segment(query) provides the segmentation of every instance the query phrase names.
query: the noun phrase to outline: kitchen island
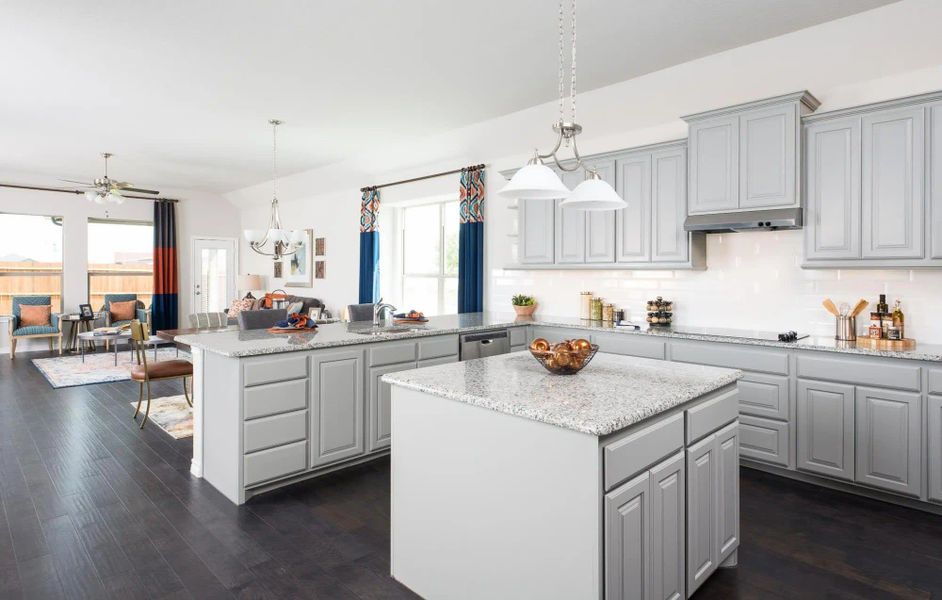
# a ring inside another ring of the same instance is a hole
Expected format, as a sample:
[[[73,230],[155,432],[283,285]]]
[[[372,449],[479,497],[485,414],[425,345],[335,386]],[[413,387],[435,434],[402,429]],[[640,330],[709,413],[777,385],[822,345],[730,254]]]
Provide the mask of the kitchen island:
[[[688,598],[720,565],[735,566],[739,541],[738,506],[738,370],[682,364],[600,353],[579,375],[552,376],[528,354],[523,352],[387,375],[381,379],[392,385],[391,537],[391,575],[427,600],[458,598]]]

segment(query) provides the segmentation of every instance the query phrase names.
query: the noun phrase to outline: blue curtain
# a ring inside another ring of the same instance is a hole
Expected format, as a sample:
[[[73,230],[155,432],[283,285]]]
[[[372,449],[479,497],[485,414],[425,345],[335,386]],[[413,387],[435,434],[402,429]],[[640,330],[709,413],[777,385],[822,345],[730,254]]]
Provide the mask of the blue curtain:
[[[375,188],[370,188],[363,192],[361,200],[360,235],[359,303],[375,303],[379,298],[379,244],[378,215],[380,200],[379,191]]]
[[[484,224],[483,211],[486,194],[484,169],[479,167],[463,169],[461,174],[460,189],[459,269],[458,276],[458,313],[483,312],[484,238]]]
[[[175,210],[175,202],[157,200],[154,204],[153,267],[153,294],[151,308],[151,333],[161,330],[178,328],[178,279]]]

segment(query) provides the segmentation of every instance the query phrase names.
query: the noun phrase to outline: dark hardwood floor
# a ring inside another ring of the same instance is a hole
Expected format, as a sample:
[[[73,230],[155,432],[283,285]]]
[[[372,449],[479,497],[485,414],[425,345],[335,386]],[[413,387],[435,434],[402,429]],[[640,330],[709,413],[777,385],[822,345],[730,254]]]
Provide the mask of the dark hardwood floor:
[[[23,353],[15,361],[0,355],[0,598],[284,598],[359,599],[416,597],[389,577],[389,461],[382,460],[256,498],[241,508],[234,507],[209,485],[188,475],[192,442],[172,439],[152,425],[138,431],[128,402],[136,398],[136,385],[126,382],[53,390],[29,361],[40,353]],[[942,598],[942,517],[932,515],[743,469],[741,490],[742,538],[739,568],[719,571],[694,597],[699,599],[756,598]],[[180,384],[166,383],[154,387],[155,395],[178,395]]]

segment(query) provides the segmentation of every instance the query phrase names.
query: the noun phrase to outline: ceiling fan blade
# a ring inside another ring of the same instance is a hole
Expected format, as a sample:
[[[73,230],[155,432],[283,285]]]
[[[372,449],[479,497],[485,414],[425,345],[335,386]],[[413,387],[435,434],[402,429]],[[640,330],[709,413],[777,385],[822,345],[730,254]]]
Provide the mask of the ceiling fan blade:
[[[59,178],[58,181],[60,181],[69,183],[78,184],[87,187],[97,187],[92,183],[79,181],[75,180]]]
[[[159,191],[144,189],[129,187],[122,187],[121,190],[123,192],[128,192],[141,193],[155,195],[159,195]]]

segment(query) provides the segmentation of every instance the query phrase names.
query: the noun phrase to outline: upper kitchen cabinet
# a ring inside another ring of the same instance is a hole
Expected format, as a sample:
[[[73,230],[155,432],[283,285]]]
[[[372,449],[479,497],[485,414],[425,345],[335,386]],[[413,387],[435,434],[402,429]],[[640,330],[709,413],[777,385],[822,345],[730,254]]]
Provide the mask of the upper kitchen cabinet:
[[[561,199],[557,202],[556,251],[556,262],[560,264],[599,263],[612,263],[615,259],[615,211],[584,211],[560,206]],[[587,160],[585,165],[595,169],[603,180],[615,187],[615,159]],[[575,189],[584,179],[584,172],[580,169],[572,172],[561,171],[560,176],[564,184],[570,189]],[[565,163],[568,169],[572,167],[572,163]]]
[[[810,93],[805,91],[683,117],[689,123],[689,202],[686,213],[693,215],[800,207],[800,118],[814,111],[820,103]]]
[[[553,264],[555,256],[554,243],[555,239],[554,226],[557,200],[528,199],[521,199],[518,203],[519,212],[518,235],[518,261],[522,264]]]
[[[942,266],[942,187],[939,181],[942,174],[942,94],[936,93],[819,114],[806,119],[804,125],[806,184],[807,195],[804,266],[814,268],[905,268]]]

